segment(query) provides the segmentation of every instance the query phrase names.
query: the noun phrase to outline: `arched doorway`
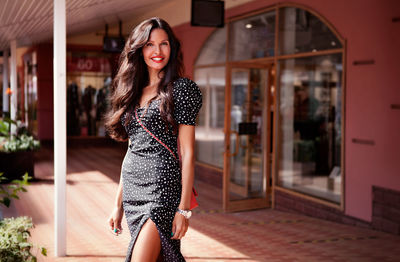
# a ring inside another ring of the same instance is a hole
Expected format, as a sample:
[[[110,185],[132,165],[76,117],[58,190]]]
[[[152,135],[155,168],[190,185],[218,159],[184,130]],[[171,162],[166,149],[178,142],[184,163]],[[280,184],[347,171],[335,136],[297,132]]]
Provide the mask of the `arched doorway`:
[[[279,4],[275,6],[243,16],[230,19],[224,28],[215,30],[204,45],[196,61],[194,77],[202,90],[205,102],[200,115],[199,129],[201,136],[198,142],[198,161],[223,169],[223,210],[232,211],[268,207],[272,202],[274,190],[281,190],[333,206],[343,207],[343,93],[343,70],[344,42],[329,23],[316,13],[299,6]]]

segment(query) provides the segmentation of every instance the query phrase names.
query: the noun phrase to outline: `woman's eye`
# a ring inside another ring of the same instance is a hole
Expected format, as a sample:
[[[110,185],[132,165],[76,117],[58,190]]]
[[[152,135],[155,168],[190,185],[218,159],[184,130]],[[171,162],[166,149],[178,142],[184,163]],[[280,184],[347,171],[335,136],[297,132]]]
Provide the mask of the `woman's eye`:
[[[167,42],[163,42],[162,45],[164,45],[168,46],[170,44]]]
[[[147,43],[146,46],[152,46],[154,44],[150,43]]]

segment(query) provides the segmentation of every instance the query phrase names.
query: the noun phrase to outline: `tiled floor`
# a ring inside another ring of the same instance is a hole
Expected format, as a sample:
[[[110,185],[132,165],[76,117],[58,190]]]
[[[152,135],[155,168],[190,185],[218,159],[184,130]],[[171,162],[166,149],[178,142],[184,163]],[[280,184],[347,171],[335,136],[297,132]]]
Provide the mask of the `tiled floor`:
[[[281,212],[268,209],[234,213],[222,213],[221,208],[221,190],[210,185],[196,181],[196,187],[199,192],[199,206],[190,222],[190,228],[182,243],[182,251],[187,260],[195,262],[206,261],[304,261],[400,261],[400,237],[371,230],[343,225],[294,214]],[[32,217],[36,227],[32,232],[32,242],[47,247],[48,257],[39,256],[39,261],[122,261],[130,238],[126,224],[122,226],[127,230],[123,234],[117,237],[109,232],[106,221],[112,208],[119,178],[119,171],[124,152],[120,150],[107,147],[92,147],[83,149],[68,149],[67,200],[67,257],[54,258],[53,189],[51,151],[43,148],[35,168],[36,175],[39,179],[28,187],[28,192],[21,195],[21,199],[13,202],[12,207],[4,211],[5,216],[27,215]]]

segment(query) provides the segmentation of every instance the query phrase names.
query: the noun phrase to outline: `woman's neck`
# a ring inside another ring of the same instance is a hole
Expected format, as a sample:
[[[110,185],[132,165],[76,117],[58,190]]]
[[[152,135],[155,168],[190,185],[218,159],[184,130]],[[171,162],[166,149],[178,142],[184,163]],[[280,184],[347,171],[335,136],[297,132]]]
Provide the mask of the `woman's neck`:
[[[156,70],[149,68],[148,73],[149,71],[149,86],[151,86],[158,85],[158,84],[160,81],[161,80],[160,75],[160,70]]]

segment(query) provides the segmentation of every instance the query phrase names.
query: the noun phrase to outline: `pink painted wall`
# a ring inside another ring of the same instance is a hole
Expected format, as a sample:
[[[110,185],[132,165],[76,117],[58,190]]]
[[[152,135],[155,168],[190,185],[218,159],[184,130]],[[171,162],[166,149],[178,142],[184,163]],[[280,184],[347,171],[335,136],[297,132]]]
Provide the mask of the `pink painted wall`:
[[[37,62],[38,66],[37,70],[38,88],[37,118],[38,122],[38,136],[40,140],[49,140],[53,139],[53,47],[52,43],[43,43],[36,46],[37,56]]]
[[[197,56],[203,45],[206,41],[209,35],[215,30],[214,28],[198,27],[195,28],[191,27],[189,23],[185,23],[185,24],[174,27],[174,32],[181,42],[182,46],[183,55],[184,59],[185,71],[188,76],[192,78],[193,74],[193,66],[196,60]]]
[[[376,185],[395,190],[400,190],[400,110],[392,110],[390,104],[400,104],[400,89],[399,85],[400,67],[400,22],[393,23],[392,18],[400,16],[400,4],[398,0],[387,0],[383,1],[375,0],[295,0],[290,3],[296,3],[315,11],[331,23],[347,42],[346,61],[346,77],[345,150],[345,214],[371,222],[372,208],[372,186]],[[175,26],[174,30],[183,43],[184,60],[188,75],[193,77],[193,65],[198,53],[212,30],[208,28],[191,27],[189,23]],[[279,3],[286,2],[275,0],[258,0],[227,10],[226,17],[232,17]],[[373,140],[376,144],[372,146],[351,143],[353,138]],[[375,60],[374,65],[354,66],[353,60]]]

